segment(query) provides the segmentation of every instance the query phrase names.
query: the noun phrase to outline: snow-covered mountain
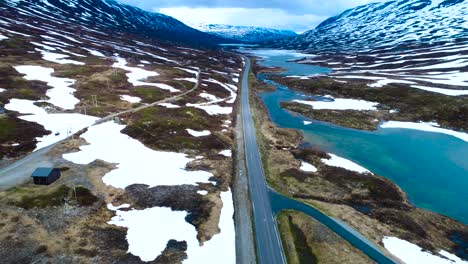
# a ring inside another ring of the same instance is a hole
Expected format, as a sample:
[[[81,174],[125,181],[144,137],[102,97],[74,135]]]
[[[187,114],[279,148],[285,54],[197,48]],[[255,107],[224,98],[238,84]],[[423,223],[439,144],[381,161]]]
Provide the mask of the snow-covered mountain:
[[[277,41],[275,45],[284,48],[320,50],[330,50],[351,51],[364,50],[381,46],[388,46],[429,45],[439,42],[449,42],[468,38],[468,1],[460,0],[398,0],[365,5],[350,9],[337,16],[327,19],[314,29],[305,33],[290,41]]]
[[[195,46],[225,42],[223,39],[194,29],[171,17],[162,14],[145,11],[136,7],[119,3],[113,0],[1,0],[0,7],[5,14],[11,13],[13,17],[16,11],[21,14],[54,20],[63,20],[63,23],[77,23],[93,29],[99,28],[119,32],[129,33],[154,39],[190,44]]]
[[[239,41],[250,42],[254,43],[255,42],[271,41],[273,40],[289,38],[297,36],[295,32],[288,30],[280,30],[261,27],[237,26],[217,24],[199,24],[195,25],[191,25],[195,28],[201,31],[215,35],[221,37]]]

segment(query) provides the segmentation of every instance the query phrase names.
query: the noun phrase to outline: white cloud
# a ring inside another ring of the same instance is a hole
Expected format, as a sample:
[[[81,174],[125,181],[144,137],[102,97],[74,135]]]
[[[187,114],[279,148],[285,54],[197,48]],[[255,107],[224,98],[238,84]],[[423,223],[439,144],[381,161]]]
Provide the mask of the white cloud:
[[[289,13],[282,9],[264,8],[258,8],[254,9],[246,8],[200,8],[177,7],[173,8],[166,8],[154,9],[155,12],[159,12],[173,17],[189,25],[196,25],[202,23],[224,24],[244,26],[257,26],[281,29],[290,29],[297,32],[301,32],[312,29],[323,20],[327,18],[327,16],[320,16],[309,14],[300,15]]]

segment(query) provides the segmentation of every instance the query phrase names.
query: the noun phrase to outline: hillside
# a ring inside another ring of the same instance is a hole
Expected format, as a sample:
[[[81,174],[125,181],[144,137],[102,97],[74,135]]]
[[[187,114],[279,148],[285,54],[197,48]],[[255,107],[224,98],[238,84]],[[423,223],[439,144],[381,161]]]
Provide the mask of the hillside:
[[[61,21],[66,24],[71,23],[95,29],[100,28],[114,32],[122,32],[134,34],[150,39],[165,40],[173,42],[188,44],[195,46],[211,46],[217,43],[225,42],[225,40],[215,36],[204,33],[194,29],[171,17],[158,13],[148,12],[133,6],[122,4],[112,0],[40,0],[30,0],[26,1],[10,0],[2,1],[3,11],[6,15],[13,12],[12,8],[24,15],[27,14],[32,18],[49,18],[55,21]]]
[[[290,41],[277,42],[276,46],[293,49],[308,49],[318,51],[353,51],[358,52],[383,46],[396,47],[394,46],[428,45],[465,40],[468,40],[467,31],[468,2],[456,0],[400,0],[369,4],[348,10],[337,16],[332,17],[319,24],[316,28],[305,33]]]

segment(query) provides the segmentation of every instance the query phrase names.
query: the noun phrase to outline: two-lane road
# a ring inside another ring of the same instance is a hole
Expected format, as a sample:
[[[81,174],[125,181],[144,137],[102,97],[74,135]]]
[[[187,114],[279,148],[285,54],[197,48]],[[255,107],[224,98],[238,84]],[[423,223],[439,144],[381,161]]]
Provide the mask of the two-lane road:
[[[275,215],[272,210],[268,189],[265,180],[262,161],[259,150],[257,145],[255,129],[250,109],[248,80],[251,64],[248,58],[244,57],[246,63],[242,79],[241,104],[242,119],[245,149],[245,156],[247,168],[247,172],[249,181],[250,197],[252,203],[257,254],[258,261],[262,264],[269,264],[286,263],[276,222]]]

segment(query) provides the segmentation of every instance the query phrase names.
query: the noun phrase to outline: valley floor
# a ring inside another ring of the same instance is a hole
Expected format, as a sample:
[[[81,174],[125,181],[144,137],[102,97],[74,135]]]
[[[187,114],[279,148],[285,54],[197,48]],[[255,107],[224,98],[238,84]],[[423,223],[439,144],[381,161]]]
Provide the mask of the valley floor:
[[[39,19],[34,27],[24,26],[30,16],[11,16],[6,13],[1,17],[0,64],[0,146],[1,216],[0,255],[3,263],[31,263],[35,262],[70,263],[236,263],[236,256],[233,194],[232,196],[235,113],[239,77],[243,66],[240,57],[220,51],[205,49],[194,49],[161,43],[122,33],[107,34],[79,26],[81,34],[75,34],[73,28],[67,28],[58,22]],[[60,169],[62,177],[50,186],[33,185],[30,175],[38,167],[52,167]]]

